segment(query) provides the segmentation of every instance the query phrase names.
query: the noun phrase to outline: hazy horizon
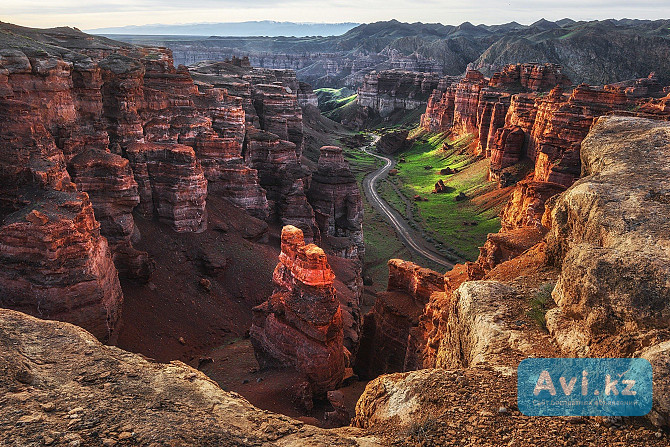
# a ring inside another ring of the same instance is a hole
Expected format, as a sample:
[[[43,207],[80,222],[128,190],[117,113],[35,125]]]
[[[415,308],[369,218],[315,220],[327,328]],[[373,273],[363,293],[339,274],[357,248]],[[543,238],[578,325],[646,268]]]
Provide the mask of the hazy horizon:
[[[546,0],[501,2],[492,0],[482,0],[478,5],[452,0],[441,1],[425,0],[419,9],[415,2],[396,0],[371,0],[365,3],[346,0],[327,2],[318,2],[310,0],[250,1],[228,0],[201,0],[196,7],[192,2],[177,0],[115,0],[95,1],[84,4],[74,0],[56,0],[46,4],[33,0],[4,0],[0,20],[26,26],[44,28],[60,26],[72,26],[85,30],[129,26],[168,25],[188,25],[206,23],[233,23],[270,20],[280,22],[323,24],[333,24],[346,22],[367,23],[396,19],[403,22],[441,23],[447,25],[457,25],[466,21],[475,24],[495,25],[515,21],[521,24],[528,25],[542,18],[553,21],[568,18],[575,20],[632,19],[657,19],[670,16],[670,6],[665,0],[645,0],[633,3],[622,0],[607,1],[603,0],[591,1],[565,0],[560,2]]]

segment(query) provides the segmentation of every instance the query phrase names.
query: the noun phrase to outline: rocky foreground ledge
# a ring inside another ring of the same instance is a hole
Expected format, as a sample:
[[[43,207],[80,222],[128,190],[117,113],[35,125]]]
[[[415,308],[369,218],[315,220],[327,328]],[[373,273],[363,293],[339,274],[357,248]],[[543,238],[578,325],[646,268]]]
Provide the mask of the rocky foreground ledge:
[[[163,446],[325,446],[378,446],[376,439],[355,428],[323,430],[286,417],[257,409],[239,395],[224,391],[202,373],[180,362],[160,364],[114,347],[104,346],[85,330],[67,323],[41,320],[16,311],[0,309],[0,445],[17,447],[51,445],[90,446],[123,446],[130,445]]]

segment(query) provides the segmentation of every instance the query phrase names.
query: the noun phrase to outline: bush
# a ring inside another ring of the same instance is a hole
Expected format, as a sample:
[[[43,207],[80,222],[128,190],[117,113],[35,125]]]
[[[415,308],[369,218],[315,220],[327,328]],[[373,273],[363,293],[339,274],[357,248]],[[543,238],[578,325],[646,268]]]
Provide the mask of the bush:
[[[537,291],[529,303],[530,309],[527,313],[528,316],[537,322],[539,326],[546,330],[546,313],[552,301],[551,295],[555,287],[555,283],[544,283]]]

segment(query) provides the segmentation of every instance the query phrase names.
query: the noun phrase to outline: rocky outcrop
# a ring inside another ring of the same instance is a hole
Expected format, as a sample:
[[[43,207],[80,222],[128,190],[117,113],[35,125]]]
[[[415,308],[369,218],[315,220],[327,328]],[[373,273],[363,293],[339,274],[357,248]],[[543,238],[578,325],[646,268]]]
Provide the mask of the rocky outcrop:
[[[582,146],[583,178],[561,195],[552,210],[549,249],[554,261],[561,266],[561,274],[553,296],[558,305],[547,325],[567,352],[587,354],[590,344],[600,337],[635,332],[668,329],[668,290],[667,275],[670,270],[670,255],[666,245],[668,201],[663,179],[670,173],[666,157],[670,127],[666,123],[630,118],[613,117],[600,119]]]
[[[78,189],[87,192],[94,208],[96,219],[100,224],[100,231],[106,237],[112,251],[117,269],[121,273],[134,278],[148,279],[152,270],[151,263],[146,252],[136,251],[131,242],[139,237],[132,213],[133,209],[140,203],[137,184],[135,180],[128,160],[112,153],[94,149],[90,149],[74,157],[69,164],[69,170]]]
[[[244,148],[244,157],[247,164],[258,171],[260,184],[267,192],[268,205],[271,219],[280,219],[283,225],[293,225],[299,227],[304,233],[308,241],[318,241],[320,236],[313,209],[306,198],[306,192],[310,179],[310,172],[299,163],[295,145],[289,141],[280,139],[277,135],[256,129],[250,128],[247,133]]]
[[[301,157],[304,144],[304,140],[302,120],[302,113],[297,100],[296,91],[286,86],[279,84],[252,84],[252,99],[260,119],[260,128],[268,132],[276,134],[280,139],[289,141],[294,144],[297,157]]]
[[[670,173],[667,156],[670,125],[657,121],[620,117],[600,118],[592,131],[582,144],[581,156],[584,176],[558,198],[551,212],[551,232],[548,238],[548,247],[551,258],[562,270],[552,296],[558,306],[547,314],[547,326],[563,350],[573,355],[595,355],[605,353],[609,356],[641,355],[653,361],[655,389],[667,389],[668,362],[668,338],[670,309],[667,298],[670,294],[667,278],[670,270],[670,255],[667,242],[668,191],[664,180]],[[666,397],[657,397],[655,392],[654,407],[649,416],[658,426],[670,425],[670,410]]]
[[[504,284],[494,281],[469,281],[462,284],[455,292],[450,302],[444,335],[437,350],[435,366],[439,368],[469,367],[480,365],[512,366],[538,350],[539,343],[546,343],[546,336],[540,340],[533,334],[514,324],[506,316],[510,311],[510,302],[515,296],[515,290]]]
[[[420,123],[424,129],[435,132],[451,132],[454,138],[470,133],[476,137],[476,154],[491,158],[489,178],[500,183],[503,187],[520,179],[513,179],[513,167],[526,158],[534,164],[535,180],[570,186],[580,175],[579,146],[597,117],[616,112],[631,113],[646,116],[663,117],[664,104],[660,99],[639,98],[644,93],[657,97],[661,95],[662,90],[653,76],[628,82],[598,87],[581,84],[567,95],[562,91],[571,84],[559,67],[551,64],[516,64],[507,66],[488,79],[476,71],[469,71],[463,79],[443,93],[434,92]]]
[[[135,143],[128,146],[127,153],[138,185],[140,200],[138,211],[147,217],[155,216],[170,225],[178,232],[203,230],[206,226],[205,211],[205,204],[207,192],[207,181],[191,147],[177,144],[147,143]]]
[[[436,272],[399,259],[391,259],[389,263],[389,279],[387,291],[378,293],[373,309],[365,315],[361,337],[361,343],[356,365],[356,372],[363,377],[374,377],[378,375],[405,370],[408,339],[412,327],[416,326],[425,306],[433,292],[444,291],[444,282],[442,276]]]
[[[477,112],[479,105],[479,98],[481,90],[486,86],[487,82],[484,76],[479,71],[470,70],[466,74],[462,81],[456,84],[454,94],[454,101],[453,122],[451,126],[452,133],[457,137],[467,134],[476,134],[478,121],[477,116]]]
[[[254,308],[254,317],[250,332],[256,356],[261,367],[279,366],[292,367],[304,374],[312,393],[319,395],[336,388],[344,378],[345,358],[345,349],[343,345],[343,332],[342,313],[333,285],[335,276],[322,249],[313,244],[305,245],[302,230],[292,226],[282,228],[282,240],[281,253],[273,277],[276,287],[275,292],[266,302]]]
[[[376,446],[381,444],[376,437],[354,428],[323,430],[286,417],[258,409],[238,394],[222,390],[218,385],[202,373],[179,361],[163,364],[150,361],[145,357],[101,344],[85,331],[70,324],[40,320],[15,311],[0,309],[0,392],[3,396],[3,419],[0,423],[0,442],[7,445],[28,444],[65,444],[96,445],[170,443],[176,439],[189,445],[205,445],[220,443],[232,446],[250,446],[272,444],[291,446],[318,445],[351,446]]]
[[[308,198],[314,210],[322,240],[328,239],[329,247],[336,249],[336,255],[347,258],[362,260],[365,249],[363,238],[363,208],[361,195],[357,182],[344,158],[342,149],[335,146],[325,146],[320,149],[320,156],[317,167],[317,171],[313,173],[310,188],[308,194]]]
[[[409,146],[408,136],[410,132],[407,130],[399,130],[386,133],[379,140],[376,145],[376,149],[380,152],[386,154],[394,154],[403,150]]]
[[[507,65],[499,72],[493,74],[489,82],[489,87],[514,89],[520,85],[522,89],[529,91],[547,91],[553,88],[557,85],[563,86],[567,86],[571,85],[571,81],[566,75],[562,73],[562,67],[555,64],[546,64],[526,63],[524,64],[513,64]]]
[[[356,416],[351,425],[380,431],[393,430],[393,442],[409,446],[432,445],[455,445],[469,442],[478,445],[493,445],[510,444],[526,447],[559,443],[556,434],[560,432],[571,439],[577,439],[588,444],[604,443],[613,445],[624,442],[629,445],[642,446],[667,444],[666,434],[655,435],[656,429],[648,425],[626,425],[620,429],[611,429],[611,424],[579,419],[580,423],[566,424],[565,418],[530,418],[522,416],[517,407],[517,387],[516,370],[509,371],[483,366],[478,367],[451,369],[427,369],[381,376],[368,383],[356,406]]]
[[[93,208],[87,194],[74,191],[42,190],[36,189],[27,197],[29,203],[17,211],[6,216],[0,229],[0,263],[0,305],[45,318],[67,321],[85,328],[101,340],[107,340],[112,336],[120,314],[123,297],[117,274],[106,239],[100,235],[100,226],[94,216]]]
[[[76,124],[78,117],[69,77],[72,66],[57,58],[29,59],[23,52],[3,50],[0,54],[0,136],[1,201],[0,256],[3,267],[0,273],[0,305],[36,315],[73,322],[87,328],[102,340],[108,340],[114,333],[119,316],[123,297],[107,241],[100,233],[100,225],[96,220],[89,196],[83,192],[78,192],[66,169],[65,147],[70,158],[77,145],[70,139],[57,140],[51,132]],[[83,133],[77,141],[86,140]],[[64,144],[61,149],[55,142]]]
[[[191,73],[202,92],[211,89],[226,88],[229,93],[240,97],[246,118],[246,132],[241,152],[245,165],[258,172],[259,185],[266,191],[267,205],[263,201],[258,188],[252,184],[254,173],[237,170],[236,175],[238,179],[247,179],[244,186],[234,180],[225,183],[224,187],[229,189],[237,186],[241,192],[246,190],[250,196],[239,198],[246,203],[252,203],[250,210],[258,217],[265,215],[271,220],[279,219],[283,225],[295,225],[303,230],[308,241],[319,241],[319,231],[314,219],[314,213],[305,196],[310,180],[309,171],[300,164],[304,143],[301,102],[305,107],[316,98],[308,85],[297,81],[294,70],[282,70],[256,69],[237,65],[232,62],[204,62],[191,68]]]
[[[426,73],[398,70],[385,70],[378,72],[374,71],[364,77],[362,84],[358,90],[357,103],[363,107],[368,107],[381,116],[386,116],[395,110],[415,110],[425,104],[432,92],[440,86],[440,75],[433,73]]]

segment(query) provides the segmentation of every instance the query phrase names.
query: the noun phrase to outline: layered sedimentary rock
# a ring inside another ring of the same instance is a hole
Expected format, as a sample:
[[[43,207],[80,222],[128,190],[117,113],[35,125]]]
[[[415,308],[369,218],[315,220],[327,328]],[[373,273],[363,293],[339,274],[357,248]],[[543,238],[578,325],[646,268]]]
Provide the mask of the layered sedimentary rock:
[[[279,84],[253,84],[252,99],[260,119],[260,128],[278,136],[283,140],[288,140],[295,145],[296,154],[299,159],[302,154],[304,140],[301,110],[297,100],[296,91],[286,86]]]
[[[123,298],[117,274],[106,239],[102,237],[88,194],[77,191],[66,169],[66,156],[49,130],[55,130],[54,122],[65,124],[76,119],[76,109],[68,87],[69,65],[56,59],[30,61],[24,54],[16,51],[3,51],[0,57],[2,94],[0,98],[0,167],[1,171],[0,190],[2,197],[0,235],[0,256],[3,266],[0,276],[0,305],[22,310],[42,317],[67,320],[87,328],[103,341],[112,336],[118,319]],[[37,99],[41,94],[52,108],[37,108]],[[47,81],[59,81],[51,89]]]
[[[74,157],[69,164],[69,170],[78,189],[87,192],[94,208],[96,220],[100,223],[100,231],[106,237],[114,255],[115,264],[120,273],[124,273],[131,277],[147,279],[152,271],[151,263],[146,252],[137,251],[132,245],[133,239],[139,238],[132,214],[133,209],[140,203],[138,187],[127,159],[109,152],[91,149]]]
[[[421,127],[433,132],[446,132],[450,130],[453,124],[454,118],[454,110],[455,88],[449,88],[444,93],[438,90],[434,91],[430,96],[427,102],[426,112],[422,114],[420,123]]]
[[[0,229],[0,261],[3,267],[0,271],[0,306],[15,309],[40,317],[67,321],[85,328],[101,340],[108,340],[113,333],[120,314],[123,297],[117,274],[106,239],[100,235],[100,226],[95,219],[93,209],[85,192],[34,189],[26,198],[30,202],[19,210],[6,216]]]
[[[592,131],[582,144],[583,177],[557,199],[551,213],[551,232],[548,239],[550,257],[562,270],[552,297],[558,306],[547,314],[547,327],[566,353],[581,355],[593,355],[600,352],[612,356],[645,355],[654,360],[654,388],[667,389],[668,363],[660,359],[668,357],[670,326],[669,283],[670,261],[668,220],[670,191],[665,180],[670,173],[667,157],[670,125],[657,121],[618,117],[600,118]],[[651,418],[658,425],[670,425],[670,407],[666,397],[655,395]],[[660,341],[667,343],[649,346]]]
[[[313,208],[322,239],[328,237],[329,246],[337,250],[336,255],[352,259],[362,259],[365,248],[363,238],[363,211],[362,200],[358,184],[350,169],[349,164],[345,160],[341,148],[334,146],[325,146],[320,149],[320,156],[317,167],[317,171],[313,173],[310,188],[308,194],[308,198]]]
[[[473,70],[469,70],[463,80],[454,86],[454,101],[453,122],[451,128],[452,133],[456,136],[476,133],[478,121],[477,118],[477,112],[479,104],[479,98],[481,90],[486,86],[486,79],[480,72]]]
[[[581,84],[568,94],[563,92],[571,83],[558,66],[551,64],[517,64],[508,66],[488,79],[476,71],[469,71],[463,79],[442,93],[435,91],[421,120],[422,127],[431,131],[443,132],[450,131],[455,138],[470,133],[476,137],[478,154],[491,158],[489,178],[505,186],[513,181],[511,167],[528,158],[535,166],[535,181],[544,181],[569,186],[580,176],[579,145],[597,117],[614,112],[632,113],[644,116],[665,117],[667,112],[662,99],[640,98],[643,93],[655,98],[662,96],[663,91],[653,74],[646,78],[600,87]]]
[[[389,279],[387,291],[378,294],[374,307],[365,317],[361,337],[361,344],[357,359],[356,372],[363,377],[373,377],[382,374],[406,370],[408,339],[412,327],[416,326],[425,306],[433,292],[444,291],[444,282],[442,276],[436,272],[399,259],[391,259],[389,263]]]
[[[377,446],[382,444],[375,437],[355,428],[341,428],[326,431],[283,416],[258,409],[238,394],[225,391],[204,374],[179,361],[164,364],[150,361],[145,357],[101,344],[81,328],[66,323],[43,321],[12,310],[0,309],[0,390],[3,396],[3,419],[0,423],[0,442],[9,445],[20,444],[79,444],[83,445],[169,443],[175,440],[190,445],[222,444],[240,446],[255,446],[260,444],[358,446]],[[152,402],[151,409],[147,409],[147,402]]]
[[[318,107],[318,99],[311,85],[304,82],[298,82],[297,100],[300,107],[304,109],[308,106]]]
[[[310,172],[299,163],[295,144],[289,141],[280,139],[277,135],[256,129],[250,128],[247,133],[244,148],[244,157],[247,164],[258,171],[260,185],[267,191],[268,206],[271,218],[278,218],[285,225],[294,225],[303,230],[306,239],[311,242],[319,239],[319,230],[315,220],[314,212],[306,197],[306,190],[309,184]]]
[[[202,87],[211,86],[219,88],[225,88],[231,95],[241,98],[243,107],[245,111],[247,124],[278,135],[281,139],[293,142],[296,146],[296,151],[299,159],[302,152],[304,141],[301,107],[314,103],[316,97],[308,84],[301,83],[296,79],[294,70],[276,70],[237,66],[231,62],[204,62],[191,67],[191,73],[195,80],[201,83]]]
[[[169,224],[178,232],[203,230],[206,226],[205,213],[205,206],[207,191],[207,181],[191,147],[177,144],[145,143],[135,143],[128,147],[127,152],[138,186],[140,201],[138,211],[148,217],[155,216]]]
[[[374,71],[364,77],[362,84],[358,90],[357,103],[363,107],[368,107],[380,115],[386,116],[395,110],[413,110],[422,107],[426,102],[433,91],[439,88],[446,89],[447,82],[441,81],[442,77],[435,73],[427,73],[397,70],[385,70],[378,72]]]
[[[282,242],[279,262],[273,275],[273,280],[276,286],[275,293],[264,303],[254,308],[254,317],[250,332],[256,356],[261,367],[277,366],[292,367],[304,374],[313,394],[320,395],[338,386],[344,377],[345,357],[343,337],[342,313],[333,285],[335,276],[322,249],[313,244],[305,245],[302,230],[292,226],[282,228]]]
[[[528,63],[524,64],[514,64],[506,65],[502,71],[494,73],[491,77],[489,83],[489,87],[499,88],[512,87],[519,85],[524,89],[530,91],[547,91],[553,88],[557,85],[564,85],[569,86],[571,83],[570,79],[561,71],[561,67],[555,64],[543,64]]]
[[[233,95],[239,96],[245,113],[247,126],[242,153],[245,164],[258,172],[259,185],[266,190],[267,206],[261,203],[260,194],[254,194],[255,211],[263,209],[270,219],[278,219],[285,225],[296,225],[303,230],[308,241],[319,240],[318,228],[314,220],[314,213],[304,194],[309,186],[309,171],[300,163],[304,142],[301,105],[307,106],[316,99],[309,85],[298,83],[293,70],[254,69],[243,64],[237,65],[231,62],[209,62],[198,64],[191,69],[191,74],[198,83],[201,91],[209,89],[225,88]],[[255,190],[248,181],[246,191]],[[262,212],[256,211],[256,216],[261,217]],[[253,178],[252,173],[245,177]]]
[[[581,147],[584,177],[560,196],[553,209],[549,247],[553,257],[563,268],[553,296],[559,306],[555,313],[573,321],[572,332],[589,341],[605,334],[612,335],[633,331],[648,331],[655,328],[668,328],[668,291],[667,273],[670,269],[668,250],[663,238],[667,231],[668,193],[664,180],[670,172],[666,158],[670,126],[665,123],[638,119],[614,117],[600,120]],[[581,281],[573,281],[578,271]],[[589,344],[579,347],[585,350]]]

